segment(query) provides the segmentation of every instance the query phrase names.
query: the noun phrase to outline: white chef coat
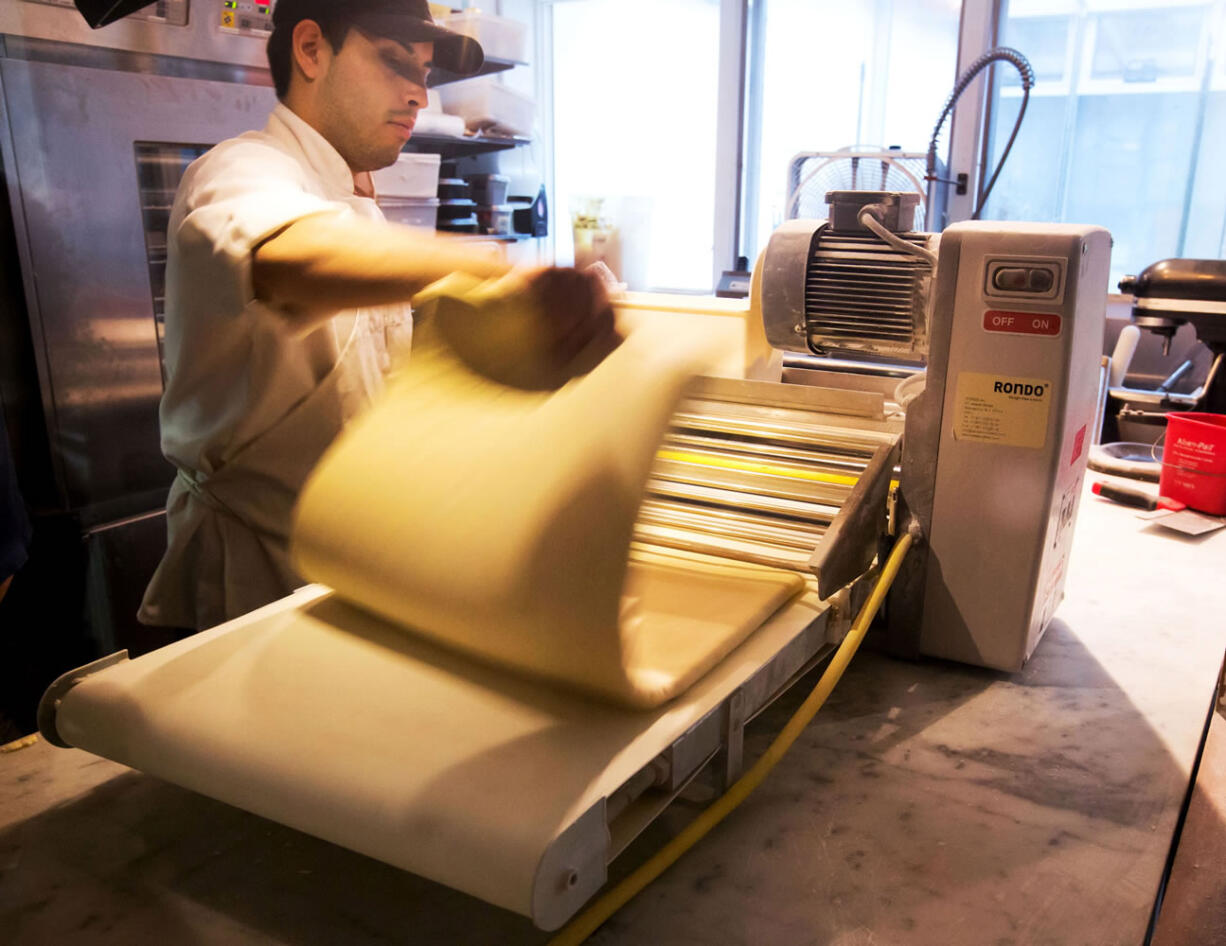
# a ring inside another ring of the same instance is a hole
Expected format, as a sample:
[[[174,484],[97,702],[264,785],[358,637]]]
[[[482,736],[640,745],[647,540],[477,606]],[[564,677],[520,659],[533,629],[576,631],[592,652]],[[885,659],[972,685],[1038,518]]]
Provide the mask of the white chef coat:
[[[326,212],[383,220],[374,199],[355,195],[352,170],[326,139],[283,104],[277,104],[265,128],[221,143],[187,168],[169,220],[164,364],[167,380],[160,410],[163,454],[180,470],[167,502],[169,547],[147,591],[138,616],[149,624],[206,628],[286,595],[300,582],[288,562],[287,545],[292,505],[307,474],[347,419],[377,394],[396,354],[407,353],[412,322],[408,304],[343,312],[304,336],[296,334],[279,312],[254,298],[251,275],[253,251],[264,241],[302,217]]]

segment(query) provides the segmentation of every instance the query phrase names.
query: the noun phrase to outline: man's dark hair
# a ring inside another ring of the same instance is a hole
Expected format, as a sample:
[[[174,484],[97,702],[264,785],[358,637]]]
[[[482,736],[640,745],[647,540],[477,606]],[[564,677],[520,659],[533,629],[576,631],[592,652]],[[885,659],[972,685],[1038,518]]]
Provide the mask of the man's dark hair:
[[[267,46],[267,56],[276,94],[279,99],[284,99],[288,92],[293,69],[292,54],[292,31],[302,19],[312,19],[319,25],[322,35],[334,50],[340,50],[354,24],[344,13],[344,3],[335,3],[336,12],[303,17],[292,22],[278,24],[269,38]]]

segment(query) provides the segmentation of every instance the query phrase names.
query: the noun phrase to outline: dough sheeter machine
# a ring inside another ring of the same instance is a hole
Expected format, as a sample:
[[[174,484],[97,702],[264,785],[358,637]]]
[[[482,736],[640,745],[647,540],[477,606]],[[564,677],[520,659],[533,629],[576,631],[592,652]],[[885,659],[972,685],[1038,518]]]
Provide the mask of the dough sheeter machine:
[[[628,709],[491,667],[413,635],[315,585],[234,621],[136,659],[118,653],[60,677],[40,705],[40,730],[51,743],[88,750],[458,889],[529,917],[544,930],[560,926],[605,884],[608,864],[702,771],[713,764],[726,784],[741,771],[744,725],[835,649],[868,590],[881,544],[904,529],[921,538],[893,589],[879,641],[897,653],[925,653],[1013,671],[1028,658],[1059,601],[1097,394],[1110,239],[1099,227],[965,222],[937,234],[906,232],[914,198],[888,193],[834,193],[830,222],[791,221],[774,235],[755,268],[750,302],[630,293],[618,305],[623,323],[661,322],[696,339],[722,336],[730,353],[718,374],[691,384],[658,447],[634,529],[632,553],[764,565],[802,575],[806,586],[685,692],[655,709]],[[866,369],[885,358],[888,381]]]

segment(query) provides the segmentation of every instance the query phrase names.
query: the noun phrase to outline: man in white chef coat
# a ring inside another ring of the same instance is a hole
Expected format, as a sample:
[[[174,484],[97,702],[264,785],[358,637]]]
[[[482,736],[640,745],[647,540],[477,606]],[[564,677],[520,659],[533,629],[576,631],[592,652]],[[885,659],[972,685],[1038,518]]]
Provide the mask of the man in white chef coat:
[[[165,349],[166,387],[161,406],[162,450],[179,471],[168,498],[168,549],[146,592],[139,616],[145,623],[188,630],[208,628],[290,593],[300,582],[288,563],[287,549],[291,510],[306,476],[348,419],[378,393],[393,356],[406,346],[412,323],[407,301],[421,288],[456,270],[492,277],[507,271],[506,263],[467,244],[384,222],[374,201],[370,172],[395,162],[427,100],[426,80],[432,65],[463,75],[479,69],[483,55],[475,41],[434,25],[425,0],[279,0],[267,53],[279,100],[264,129],[222,143],[188,168],[177,195],[168,228]],[[526,289],[535,295],[557,364],[564,365],[583,348],[615,344],[612,314],[598,280],[572,270],[543,269],[525,278]]]

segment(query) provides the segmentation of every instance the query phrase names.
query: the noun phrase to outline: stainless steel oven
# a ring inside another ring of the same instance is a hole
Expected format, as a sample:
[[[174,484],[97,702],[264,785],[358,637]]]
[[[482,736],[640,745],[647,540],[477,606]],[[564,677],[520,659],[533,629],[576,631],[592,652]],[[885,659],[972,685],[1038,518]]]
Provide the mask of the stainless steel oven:
[[[36,635],[100,653],[127,646],[140,650],[146,634],[135,621],[135,604],[164,546],[163,502],[174,472],[160,453],[157,412],[162,389],[160,327],[167,213],[179,178],[189,162],[217,141],[263,125],[275,100],[263,55],[271,4],[249,0],[161,0],[138,14],[94,32],[67,0],[5,0],[0,5],[0,160],[3,164],[7,219],[0,219],[0,252],[6,253],[0,286],[0,395],[28,505],[56,542],[35,542],[38,555],[17,606],[6,606],[0,617],[16,635]]]

